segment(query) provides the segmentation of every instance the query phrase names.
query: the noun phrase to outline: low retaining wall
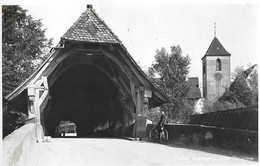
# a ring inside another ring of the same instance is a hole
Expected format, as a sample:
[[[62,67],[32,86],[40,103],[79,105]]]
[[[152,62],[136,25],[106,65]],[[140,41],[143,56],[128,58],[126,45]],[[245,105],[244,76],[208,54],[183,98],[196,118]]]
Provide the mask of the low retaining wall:
[[[35,124],[30,123],[23,126],[7,136],[5,138],[3,141],[3,162],[4,166],[16,166],[18,165],[25,166],[28,159],[28,158],[31,148],[33,148],[34,144],[36,144],[35,129]]]
[[[222,127],[226,128],[239,129],[249,130],[258,131],[258,107],[248,107],[246,108],[241,108],[223,111],[218,111],[212,112],[196,115],[192,115],[187,123],[188,124],[195,124],[209,126]]]
[[[199,146],[212,146],[225,149],[236,150],[242,151],[249,154],[258,154],[258,131],[243,130],[233,129],[221,128],[210,126],[197,125],[187,124],[175,124],[173,125],[165,125],[165,127],[169,133],[169,143],[174,144],[192,145]],[[153,125],[147,125],[147,137],[149,133]]]

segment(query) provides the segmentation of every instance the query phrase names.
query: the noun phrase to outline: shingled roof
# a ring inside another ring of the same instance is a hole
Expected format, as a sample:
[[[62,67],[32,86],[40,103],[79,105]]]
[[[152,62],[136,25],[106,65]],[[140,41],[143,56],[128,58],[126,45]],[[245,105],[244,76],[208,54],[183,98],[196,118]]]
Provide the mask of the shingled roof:
[[[206,53],[202,59],[206,56],[229,56],[232,55],[228,52],[226,50],[220,42],[215,36],[211,43]]]
[[[83,41],[87,42],[104,43],[121,43],[121,42],[118,38],[98,16],[92,8],[92,5],[88,5],[87,9],[78,19],[68,30],[63,36],[62,39],[68,40]]]

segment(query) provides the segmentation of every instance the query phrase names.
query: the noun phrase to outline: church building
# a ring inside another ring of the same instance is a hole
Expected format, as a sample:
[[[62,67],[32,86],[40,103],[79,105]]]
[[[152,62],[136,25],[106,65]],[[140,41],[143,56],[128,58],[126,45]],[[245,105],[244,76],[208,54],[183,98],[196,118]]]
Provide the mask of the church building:
[[[215,35],[206,53],[203,57],[202,59],[203,89],[203,98],[207,99],[211,101],[215,101],[225,92],[225,88],[229,88],[230,84],[230,58],[231,54],[228,52],[226,50],[220,42]]]

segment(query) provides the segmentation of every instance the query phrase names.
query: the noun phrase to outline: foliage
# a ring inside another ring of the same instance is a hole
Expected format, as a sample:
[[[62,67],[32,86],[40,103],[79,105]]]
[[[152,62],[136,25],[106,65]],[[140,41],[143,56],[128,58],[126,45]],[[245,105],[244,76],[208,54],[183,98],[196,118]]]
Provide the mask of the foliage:
[[[45,36],[45,30],[42,29],[43,23],[42,25],[41,20],[34,20],[31,16],[26,14],[27,11],[23,9],[19,6],[2,6],[2,48],[3,52],[2,61],[3,94],[3,96],[8,94],[23,81],[31,75],[40,64],[36,62],[44,59],[48,56],[47,51],[51,47],[52,43],[52,39],[48,40]]]
[[[165,104],[160,107],[167,112],[170,119],[186,119],[191,113],[191,107],[187,101],[186,98],[189,90],[185,82],[189,72],[190,59],[188,55],[186,56],[182,56],[182,52],[181,48],[178,44],[177,46],[171,46],[171,51],[172,52],[168,53],[165,48],[160,48],[162,49],[156,51],[155,58],[155,62],[148,70],[148,75],[155,85],[161,90],[171,99],[171,103]],[[159,76],[159,79],[154,77]]]
[[[204,99],[203,104],[202,113],[214,112],[219,111],[231,110],[232,109],[241,108],[245,107],[242,103],[238,102],[238,101],[234,103],[227,101],[216,101],[214,102]]]
[[[148,115],[147,113],[148,118],[152,120],[154,124],[155,123],[158,123],[160,119],[160,117],[161,115],[158,107],[154,108],[150,108],[152,109],[148,110]]]
[[[252,71],[250,75],[249,75],[247,79],[248,85],[251,90],[252,94],[252,105],[258,105],[258,74],[257,67],[254,68],[256,69]]]
[[[46,29],[42,29],[43,23],[42,25],[41,20],[36,20],[26,13],[28,12],[19,6],[7,6],[3,5],[2,8],[2,89],[2,93],[3,97],[7,95],[32,74],[40,64],[48,55],[48,51],[52,44],[52,39],[46,39],[45,34]],[[4,118],[12,114],[11,112],[18,111],[8,105],[6,101],[3,101],[3,104]],[[4,119],[4,130],[6,126],[8,119]],[[17,112],[18,117],[21,115]],[[20,125],[16,123],[17,127]],[[14,123],[10,121],[9,123]]]
[[[2,105],[5,107],[4,109],[9,109],[8,113],[7,111],[4,111],[3,114],[3,138],[9,134],[16,129],[17,129],[25,124],[26,118],[27,120],[27,115],[26,115],[23,113],[15,111],[15,109],[11,107],[13,106],[8,105],[8,103],[4,102],[6,103]],[[9,108],[6,108],[7,106]],[[13,111],[10,111],[11,110]]]
[[[238,66],[232,76],[234,80],[231,84],[230,88],[226,88],[225,92],[221,98],[220,97],[219,102],[227,102],[232,103],[237,105],[237,107],[242,105],[245,106],[250,106],[257,105],[258,103],[258,77],[257,70],[253,70],[254,66],[251,67],[246,70],[244,70],[243,66]]]

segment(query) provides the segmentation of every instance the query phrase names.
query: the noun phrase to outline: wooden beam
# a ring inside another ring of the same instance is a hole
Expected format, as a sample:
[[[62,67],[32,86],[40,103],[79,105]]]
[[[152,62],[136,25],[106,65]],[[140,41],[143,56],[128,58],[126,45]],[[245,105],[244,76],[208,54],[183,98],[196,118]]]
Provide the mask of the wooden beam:
[[[142,111],[141,113],[142,104],[142,101],[141,92],[139,88],[137,88],[137,104],[136,111],[137,115],[141,115]]]
[[[131,95],[133,99],[134,103],[137,109],[138,106],[137,103],[137,98],[136,94],[135,87],[134,83],[130,81]]]
[[[58,64],[58,65],[53,72],[54,73],[50,73],[48,77],[49,79],[49,84],[51,88],[53,82],[53,80],[52,82],[53,78],[57,78],[58,71],[61,69],[62,65],[62,63]]]
[[[47,104],[48,100],[45,99],[48,99],[48,88],[47,77],[42,77],[42,79],[37,81],[34,85],[35,87],[35,99],[34,103],[35,111],[35,116],[36,130],[36,134],[37,142],[42,142],[44,138],[43,128],[41,124],[41,113],[44,108]],[[42,95],[40,97],[40,91],[42,90],[44,91]],[[42,87],[42,83],[43,85],[43,90]]]
[[[117,75],[111,63],[108,59],[107,57],[105,58],[107,63],[108,63],[109,67],[112,72],[112,74],[115,78]]]
[[[123,78],[118,77],[110,61],[106,58],[107,64],[108,62],[109,67],[112,72],[112,75],[116,78],[114,79],[118,79],[116,80],[121,83],[124,87],[125,91],[126,89],[128,93],[131,94],[129,87],[128,88],[126,84],[128,84],[121,79]]]
[[[45,70],[42,75],[45,76],[49,76],[49,75],[60,63],[62,61],[66,58],[68,57],[76,51],[75,47],[74,49],[73,47],[72,49],[67,52],[66,52],[55,59],[54,57],[53,59],[50,63],[50,67],[49,65],[48,69]]]
[[[39,98],[39,90],[36,90],[35,97],[34,105],[35,107],[35,114],[34,112],[35,116],[36,132],[36,136],[37,142],[42,142],[43,140],[43,132],[41,124],[40,113]]]
[[[128,84],[121,79],[123,78],[117,77],[118,82],[120,82],[123,86],[126,91],[130,94],[131,94],[131,92],[130,88],[125,84]]]
[[[133,74],[131,73],[131,69],[130,69],[126,66],[120,61],[115,57],[108,51],[102,48],[99,49],[110,59],[116,64],[120,67],[121,71],[123,71],[123,72],[127,77],[130,81],[135,82],[138,82],[136,81],[135,80]]]
[[[44,89],[44,91],[39,100],[39,104],[41,105],[45,98],[48,98],[48,91],[49,93],[48,86],[47,77],[42,77],[42,82],[44,87],[43,91]]]
[[[133,82],[132,80],[134,79],[130,79],[131,81],[129,82],[130,88],[126,86],[126,84],[123,80],[122,78],[116,76],[116,74],[110,61],[107,60],[108,64],[109,64],[110,68],[118,81],[122,84],[129,94],[131,95],[135,106],[137,107],[137,101],[135,91],[135,87]]]
[[[140,75],[136,69],[137,68],[133,66],[133,62],[129,60],[129,59],[125,57],[125,55],[121,50],[117,48],[116,50],[118,51],[121,56],[126,62],[129,66],[132,72],[133,71],[135,75],[138,79],[139,79],[142,84],[148,87],[149,87],[151,86],[147,83],[148,82],[143,79],[143,76]]]
[[[114,62],[121,68],[123,68],[123,66],[124,66],[122,62],[115,57],[113,56],[115,55],[113,55],[108,51],[101,47],[100,50],[110,59]]]
[[[6,99],[9,101],[12,100],[12,99],[20,94],[27,86],[29,84],[35,81],[31,81],[35,79],[33,78],[37,78],[39,77],[39,73],[42,73],[46,68],[49,64],[49,60],[54,57],[55,57],[60,53],[61,49],[59,49],[51,54],[49,58],[45,60],[45,61],[40,68],[35,71],[25,82],[24,80],[24,83],[19,86],[11,93],[7,96],[6,95]]]
[[[64,67],[62,63],[61,62],[59,67],[58,65],[58,68],[53,72],[55,72],[53,76],[52,77],[51,79],[50,77],[50,86],[54,85],[53,84],[57,79],[57,78],[70,68],[76,64],[92,65],[95,64],[91,61],[81,60],[74,60],[76,61],[72,61],[72,63],[68,63],[70,64]],[[59,70],[60,67],[60,72]]]
[[[114,68],[111,63],[112,62],[107,59],[106,60],[107,62],[111,71],[112,71],[112,75],[114,76],[113,80],[114,78],[118,83],[119,81],[119,85],[120,87],[118,88],[122,88],[121,84],[122,84],[124,88],[132,98],[132,99],[131,103],[132,101],[136,107],[136,95],[134,95],[134,98],[131,92],[131,88],[129,89],[126,84],[128,83],[124,82],[122,78],[117,76],[116,72],[115,72]],[[132,109],[131,111],[131,106],[126,105],[126,110],[129,111],[129,112],[132,116],[134,113]],[[130,82],[128,82],[129,84],[130,86]]]

